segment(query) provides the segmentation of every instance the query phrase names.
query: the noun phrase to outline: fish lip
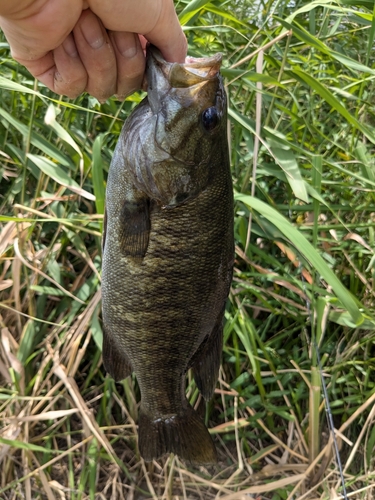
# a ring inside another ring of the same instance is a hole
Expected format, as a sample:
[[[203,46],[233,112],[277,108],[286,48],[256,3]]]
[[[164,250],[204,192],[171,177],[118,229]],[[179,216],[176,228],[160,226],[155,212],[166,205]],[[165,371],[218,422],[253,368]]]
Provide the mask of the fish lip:
[[[184,67],[195,74],[200,75],[205,79],[211,79],[216,78],[220,70],[222,63],[223,53],[217,53],[212,56],[197,58],[191,56],[187,56],[185,60]]]
[[[184,63],[169,62],[164,59],[160,51],[154,46],[148,43],[147,50],[147,59],[153,59],[153,64],[149,61],[149,66],[157,67],[163,75],[171,88],[183,88],[190,87],[195,85],[213,80],[217,78],[222,64],[222,53],[217,53],[212,56],[197,58],[191,56],[187,56]],[[146,71],[142,86],[145,91],[148,86],[147,69]]]

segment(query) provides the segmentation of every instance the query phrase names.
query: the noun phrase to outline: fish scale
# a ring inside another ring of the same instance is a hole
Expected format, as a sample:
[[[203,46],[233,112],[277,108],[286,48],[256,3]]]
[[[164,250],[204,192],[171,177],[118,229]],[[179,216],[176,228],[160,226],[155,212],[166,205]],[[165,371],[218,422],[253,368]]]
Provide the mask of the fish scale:
[[[233,197],[227,145],[225,92],[219,72],[221,55],[199,59],[189,58],[187,63],[178,65],[164,61],[157,49],[149,47],[147,53],[148,96],[133,112],[125,123],[110,168],[107,185],[102,284],[104,334],[103,359],[106,370],[118,381],[134,371],[142,394],[139,418],[139,450],[145,460],[152,460],[172,451],[191,463],[214,463],[217,458],[214,444],[205,426],[188,402],[185,395],[186,370],[192,368],[197,385],[205,399],[212,397],[220,366],[223,315],[231,281],[234,251],[233,234]],[[202,125],[202,114],[206,109],[216,122]],[[183,80],[190,68],[189,85]]]

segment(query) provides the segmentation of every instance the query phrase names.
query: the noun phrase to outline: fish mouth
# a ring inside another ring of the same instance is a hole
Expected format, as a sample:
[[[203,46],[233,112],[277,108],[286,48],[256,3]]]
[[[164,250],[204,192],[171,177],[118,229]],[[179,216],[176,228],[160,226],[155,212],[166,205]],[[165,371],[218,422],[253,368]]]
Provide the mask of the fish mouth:
[[[212,80],[216,78],[220,70],[222,59],[222,54],[220,53],[210,57],[196,58],[188,56],[183,64],[175,63],[167,63],[162,58],[161,54],[156,52],[154,55],[155,58],[161,66],[163,73],[173,88],[181,88],[188,87]]]
[[[187,56],[184,63],[171,63],[165,60],[159,50],[155,47],[149,44],[147,48],[146,70],[145,77],[142,87],[152,91],[155,86],[160,93],[167,83],[169,88],[186,88],[214,80],[218,77],[222,62],[222,54],[218,53],[213,56],[198,58]]]

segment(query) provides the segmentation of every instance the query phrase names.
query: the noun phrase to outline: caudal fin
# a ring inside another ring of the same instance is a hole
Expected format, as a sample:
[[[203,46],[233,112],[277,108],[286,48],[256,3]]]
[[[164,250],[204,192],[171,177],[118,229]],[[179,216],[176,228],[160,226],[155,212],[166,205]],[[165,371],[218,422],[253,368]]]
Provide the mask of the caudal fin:
[[[207,429],[196,413],[191,407],[187,407],[181,414],[163,418],[163,417],[152,420],[143,412],[141,407],[139,418],[139,450],[141,455],[145,461],[151,461],[159,458],[167,453],[174,453],[190,463],[199,464],[212,464],[217,462],[217,454],[215,446]]]

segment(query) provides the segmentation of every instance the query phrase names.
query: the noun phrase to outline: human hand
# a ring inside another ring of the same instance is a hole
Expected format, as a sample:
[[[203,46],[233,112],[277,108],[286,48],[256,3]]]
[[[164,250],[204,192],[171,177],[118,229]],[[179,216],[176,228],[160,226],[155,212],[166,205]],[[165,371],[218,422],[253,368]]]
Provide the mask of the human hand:
[[[184,62],[186,51],[186,41],[174,9],[173,0],[101,0],[18,0],[0,0],[0,25],[10,45],[13,58],[26,67],[30,73],[56,93],[73,98],[86,91],[102,102],[115,93],[119,98],[123,98],[141,87],[145,65],[144,49],[148,40],[159,48],[167,61]]]

